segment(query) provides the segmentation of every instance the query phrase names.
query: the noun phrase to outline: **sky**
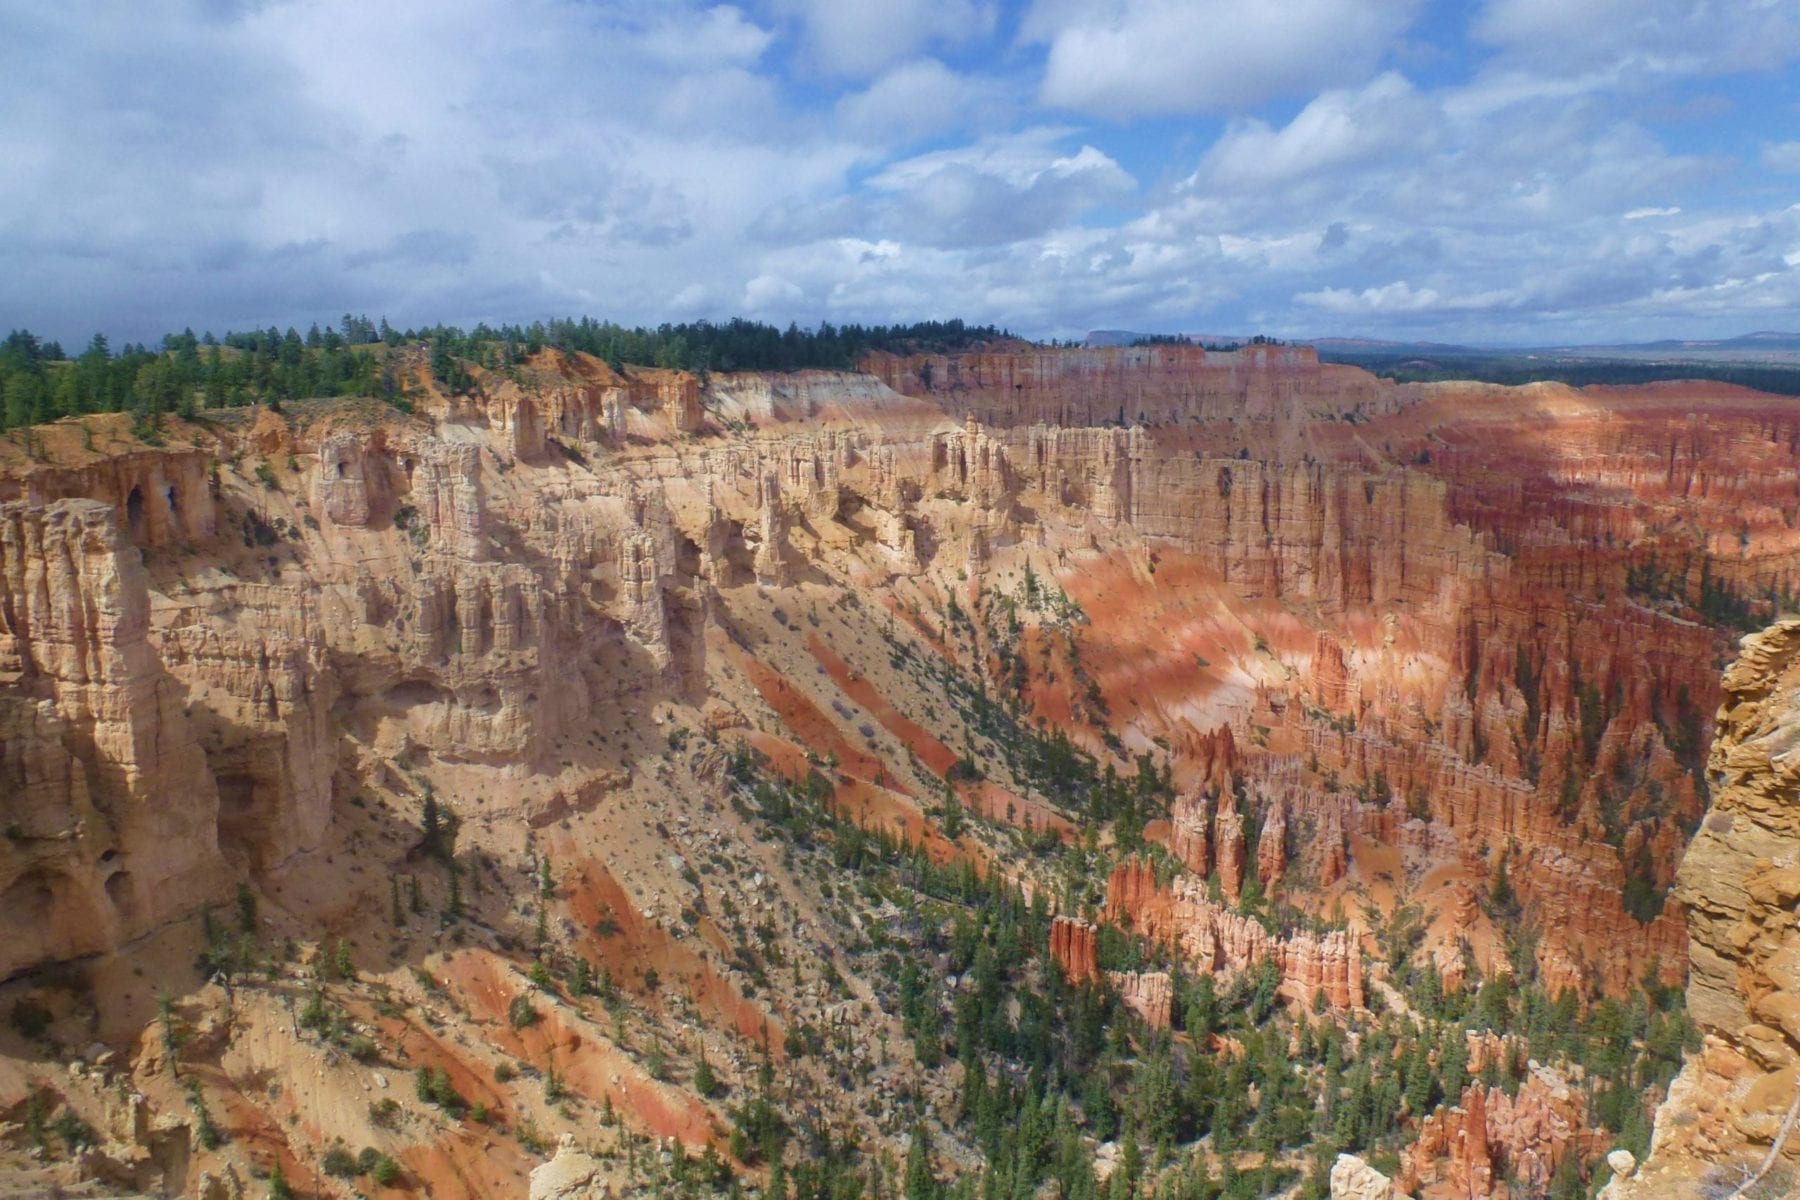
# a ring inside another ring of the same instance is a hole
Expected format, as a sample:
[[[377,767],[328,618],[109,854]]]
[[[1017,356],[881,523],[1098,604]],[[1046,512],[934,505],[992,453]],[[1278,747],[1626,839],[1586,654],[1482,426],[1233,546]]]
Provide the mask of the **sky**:
[[[153,340],[170,331],[327,324],[349,311],[405,325],[517,321],[585,313],[630,324],[744,316],[785,324],[964,317],[1041,338],[1076,338],[1093,329],[1440,340],[1499,345],[1598,342],[1800,329],[1800,0],[747,0],[734,6],[674,0],[0,0],[0,323],[80,345],[96,328],[119,340]]]

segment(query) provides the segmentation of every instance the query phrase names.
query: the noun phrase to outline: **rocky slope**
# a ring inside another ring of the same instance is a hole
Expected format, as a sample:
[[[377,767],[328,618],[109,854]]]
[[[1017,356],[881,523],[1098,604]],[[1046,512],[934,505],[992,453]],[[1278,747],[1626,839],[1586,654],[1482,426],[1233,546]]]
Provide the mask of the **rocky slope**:
[[[881,1146],[902,1144],[896,1094],[944,1100],[884,1048],[903,1036],[890,985],[845,957],[888,915],[852,912],[805,877],[731,788],[738,745],[798,788],[828,782],[837,813],[1053,897],[1065,974],[1108,982],[1153,1028],[1179,1024],[1179,980],[1277,967],[1281,998],[1357,1030],[1374,986],[1410,985],[1424,961],[1451,988],[1517,972],[1548,992],[1627,995],[1649,971],[1675,981],[1685,969],[1683,912],[1661,896],[1695,820],[1726,618],[1800,579],[1800,419],[1787,401],[1724,389],[1397,388],[1291,347],[1219,355],[1175,348],[874,358],[865,374],[712,375],[626,370],[554,351],[448,396],[419,374],[415,415],[354,401],[217,415],[144,444],[119,417],[66,422],[0,449],[0,901],[25,933],[0,945],[0,1004],[28,1015],[1,1045],[0,1112],[20,1123],[33,1095],[52,1094],[113,1143],[100,1156],[134,1187],[190,1188],[282,1164],[330,1190],[312,1159],[337,1140],[390,1154],[408,1178],[482,1195],[517,1194],[542,1147],[612,1115],[602,1161],[621,1180],[648,1137],[726,1148],[727,1109],[692,1082],[702,1059],[738,1097],[790,1030],[869,1026],[840,1062],[784,1066],[785,1086]],[[1165,776],[1175,802],[1141,827],[1089,819],[1040,761],[1061,739],[1116,778]],[[608,1009],[567,993],[515,1026],[534,960],[608,971],[619,995]],[[419,1065],[528,1136],[504,1140],[429,1098],[380,1094]],[[1144,935],[1151,961],[1116,968],[1099,960],[1097,928]],[[558,1080],[564,1100],[495,1077],[503,1062]],[[1525,1140],[1497,1158],[1552,1163],[1561,1150]],[[225,1150],[202,1144],[199,1111],[235,1131]],[[135,1124],[106,1107],[122,1088],[153,1116]],[[277,1081],[322,1053],[313,1089]],[[1451,1150],[1439,1121],[1414,1171]],[[978,827],[947,829],[946,788]],[[1409,920],[1418,946],[1386,960]]]
[[[1677,896],[1687,908],[1691,943],[1688,1006],[1704,1040],[1675,1081],[1657,1115],[1652,1154],[1635,1178],[1616,1183],[1609,1194],[1619,1198],[1713,1194],[1756,1180],[1771,1196],[1791,1185],[1800,1143],[1792,1134],[1800,1104],[1800,888],[1800,620],[1789,619],[1743,641],[1742,653],[1725,675],[1723,700],[1708,768],[1712,804],[1679,870]]]

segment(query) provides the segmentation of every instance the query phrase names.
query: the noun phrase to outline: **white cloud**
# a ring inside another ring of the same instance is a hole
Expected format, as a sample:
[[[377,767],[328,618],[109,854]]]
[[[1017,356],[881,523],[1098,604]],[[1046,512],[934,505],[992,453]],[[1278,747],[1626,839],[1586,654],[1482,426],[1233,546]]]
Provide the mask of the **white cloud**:
[[[1760,157],[1762,164],[1770,170],[1786,173],[1800,173],[1800,141],[1786,141],[1777,143],[1768,143],[1763,146]]]
[[[1433,146],[1439,114],[1437,106],[1420,97],[1402,76],[1389,72],[1356,91],[1328,91],[1311,102],[1285,127],[1277,131],[1258,119],[1236,123],[1207,153],[1193,182],[1204,180],[1208,186],[1227,188],[1261,188],[1279,185],[1305,176],[1365,164],[1403,149],[1422,154]]]
[[[907,241],[937,246],[997,245],[1043,235],[1068,224],[1095,205],[1126,198],[1135,190],[1135,181],[1115,160],[1089,144],[1070,154],[1061,150],[1065,130],[1045,128],[984,140],[968,146],[921,155],[892,164],[866,181],[869,190],[882,196],[875,209],[876,226]]]
[[[1800,9],[1788,0],[1754,0],[1726,5],[1688,0],[1487,0],[1472,26],[1476,36],[1544,72],[1621,64],[1648,73],[1716,74],[1777,68],[1800,57]]]
[[[801,18],[811,62],[828,75],[868,79],[890,65],[899,62],[932,45],[960,45],[992,33],[997,17],[997,5],[991,0],[777,0],[778,8]]]
[[[1379,287],[1366,288],[1358,292],[1342,288],[1330,288],[1298,294],[1295,298],[1298,302],[1338,314],[1374,314],[1415,313],[1435,307],[1441,301],[1438,292],[1429,288],[1415,290],[1402,279]]]
[[[638,42],[637,51],[660,62],[688,66],[706,63],[743,66],[752,64],[760,57],[773,39],[772,33],[749,20],[739,8],[720,4],[695,17],[685,17],[677,8],[661,23],[651,26]]]
[[[877,143],[904,142],[998,118],[1009,108],[997,84],[954,72],[936,59],[921,58],[895,66],[863,90],[841,97],[836,106],[837,122],[846,133]]]
[[[1024,37],[1049,44],[1040,96],[1048,104],[1120,119],[1151,113],[1218,111],[1255,105],[1271,98],[1364,81],[1396,37],[1410,24],[1417,0],[1290,0],[1286,3],[1250,5],[1224,0],[1039,0],[1024,24]]]
[[[1596,11],[1618,27],[1591,31],[1586,7],[1489,3],[1481,42],[1441,62],[1408,50],[1414,81],[1388,71],[1414,2],[1307,0],[1251,7],[1214,0],[1037,0],[1018,31],[999,29],[993,0],[828,5],[822,0],[582,0],[459,0],[372,8],[346,0],[171,1],[148,20],[126,6],[15,5],[0,61],[0,323],[79,341],[97,324],[135,341],[177,323],[217,329],[329,319],[349,308],[405,323],[516,319],[582,310],[633,322],[749,313],[782,323],[962,315],[1048,336],[1099,327],[1260,328],[1272,333],[1366,332],[1475,340],[1668,332],[1690,321],[1745,329],[1800,306],[1800,216],[1778,171],[1800,171],[1800,144],[1778,140],[1745,157],[1700,156],[1673,149],[1791,100],[1780,76],[1731,74],[1731,107],[1689,105],[1669,72],[1725,71],[1785,54],[1779,46],[1734,59],[1730,34],[1697,30],[1663,0]],[[1769,38],[1787,7],[1747,0],[1743,27]],[[1214,108],[1223,123],[1090,120]],[[1535,39],[1597,37],[1603,51],[1529,53]]]
[[[777,275],[765,273],[750,280],[745,286],[742,299],[742,308],[747,313],[755,315],[780,314],[804,296],[802,289],[789,280]]]

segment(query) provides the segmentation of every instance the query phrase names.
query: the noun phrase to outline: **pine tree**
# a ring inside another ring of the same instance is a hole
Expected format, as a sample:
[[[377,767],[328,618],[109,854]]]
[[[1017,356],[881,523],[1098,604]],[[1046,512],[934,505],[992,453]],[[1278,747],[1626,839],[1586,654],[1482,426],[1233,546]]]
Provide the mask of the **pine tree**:
[[[941,1189],[931,1170],[929,1148],[929,1136],[923,1125],[918,1125],[914,1128],[905,1168],[903,1190],[904,1200],[937,1200],[941,1195]]]
[[[158,993],[157,1001],[158,1019],[161,1026],[163,1044],[172,1073],[178,1074],[177,1052],[182,1040],[181,1032],[178,1026],[171,996],[164,990]]]
[[[701,1045],[699,1058],[694,1075],[694,1083],[696,1091],[703,1097],[710,1097],[717,1088],[717,1081],[713,1070],[705,1054],[704,1044]]]
[[[444,915],[446,919],[452,921],[461,919],[464,911],[460,883],[461,872],[459,866],[454,861],[450,863],[449,878],[449,888]]]
[[[442,820],[439,806],[431,789],[428,784],[425,789],[422,804],[422,820],[423,846],[427,852],[436,855],[440,853],[440,845],[442,837]]]
[[[257,914],[257,902],[255,894],[247,884],[240,883],[237,889],[236,900],[241,933],[254,933]]]

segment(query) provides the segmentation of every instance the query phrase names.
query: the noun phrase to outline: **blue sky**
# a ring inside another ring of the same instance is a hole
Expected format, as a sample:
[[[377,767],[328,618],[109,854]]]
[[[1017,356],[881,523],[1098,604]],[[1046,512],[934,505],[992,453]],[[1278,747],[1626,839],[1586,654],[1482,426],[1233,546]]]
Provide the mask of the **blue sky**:
[[[76,342],[98,327],[118,338],[149,339],[169,330],[328,323],[346,310],[413,324],[593,314],[631,323],[742,315],[775,321],[888,321],[957,315],[1048,338],[1107,328],[1528,343],[1622,340],[1800,328],[1800,0],[1267,0],[749,0],[737,5],[627,0],[182,0],[66,5],[0,0],[0,323]]]

